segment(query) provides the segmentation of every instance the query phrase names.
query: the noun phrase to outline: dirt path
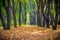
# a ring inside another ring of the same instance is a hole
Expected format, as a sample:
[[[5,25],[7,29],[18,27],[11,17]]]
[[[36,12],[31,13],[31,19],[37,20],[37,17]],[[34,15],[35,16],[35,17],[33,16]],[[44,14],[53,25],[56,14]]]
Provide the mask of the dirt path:
[[[4,29],[0,28],[0,40],[60,40],[60,31],[58,30],[53,31],[53,30],[47,28],[37,27],[21,27],[13,28],[13,27],[9,30],[2,30]]]

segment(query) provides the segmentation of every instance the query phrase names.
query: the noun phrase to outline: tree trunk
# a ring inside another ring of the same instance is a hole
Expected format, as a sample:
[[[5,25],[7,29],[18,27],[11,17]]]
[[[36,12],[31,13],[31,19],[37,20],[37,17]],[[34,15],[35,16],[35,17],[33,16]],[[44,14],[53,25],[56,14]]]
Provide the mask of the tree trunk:
[[[8,0],[8,6],[6,10],[7,14],[7,29],[10,29],[11,19],[10,8],[9,10],[10,6],[10,0]]]
[[[60,26],[60,1],[58,6],[59,6],[58,10],[59,8],[59,19],[58,23]]]
[[[55,19],[53,24],[53,28],[51,29],[56,30],[57,29],[57,25],[58,17],[58,1],[56,0],[54,0],[55,4],[55,10],[56,12]]]
[[[14,0],[12,0],[13,7],[12,5],[13,13],[14,23],[14,27],[17,27],[16,16],[14,8]]]
[[[40,26],[41,26],[40,23],[41,25],[40,18],[40,6],[38,6],[37,13],[37,25]]]
[[[41,0],[41,10],[43,18],[43,25],[45,28],[45,19],[46,21],[45,17],[44,10],[44,5],[43,0]]]
[[[60,18],[58,24],[60,25]]]
[[[11,16],[9,8],[10,6],[10,0],[6,1],[8,2],[8,6],[6,6],[5,0],[3,0],[3,7],[5,8],[7,16],[7,29],[5,30],[9,30],[10,28],[11,20]]]
[[[47,23],[46,27],[49,28],[49,14],[51,13],[50,8],[50,6],[51,0],[48,0],[47,5],[47,9],[48,11],[46,17],[46,25]]]
[[[21,2],[19,2],[19,9],[20,7],[19,14],[19,26],[21,26]]]
[[[37,6],[37,25],[40,26],[41,26],[40,14],[41,7],[41,3],[40,0],[36,0]]]
[[[26,24],[26,17],[27,19],[26,14],[26,3],[24,4],[25,6],[24,7],[25,15],[25,19],[24,24]]]
[[[58,23],[60,26],[60,9],[59,12],[59,19]]]
[[[7,30],[5,29],[7,29],[7,24],[5,22],[2,12],[1,7],[0,10],[0,18],[2,23],[3,29]]]

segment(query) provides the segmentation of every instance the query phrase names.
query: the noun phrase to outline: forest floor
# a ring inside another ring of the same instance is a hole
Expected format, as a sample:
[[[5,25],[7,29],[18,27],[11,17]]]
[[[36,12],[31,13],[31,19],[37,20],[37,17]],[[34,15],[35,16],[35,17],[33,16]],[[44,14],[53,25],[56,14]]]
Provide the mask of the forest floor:
[[[17,28],[11,27],[10,30],[3,30],[2,26],[1,28],[0,26],[0,40],[60,40],[60,26],[58,24],[57,30],[53,30],[46,28],[35,26],[37,27],[31,26],[27,26],[23,27],[25,26],[21,27],[15,27]]]

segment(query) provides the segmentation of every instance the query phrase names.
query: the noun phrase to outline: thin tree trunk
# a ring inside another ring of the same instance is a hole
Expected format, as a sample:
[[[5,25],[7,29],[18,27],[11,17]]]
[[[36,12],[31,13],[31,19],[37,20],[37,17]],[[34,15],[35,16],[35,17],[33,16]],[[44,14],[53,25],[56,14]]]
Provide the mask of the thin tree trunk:
[[[60,13],[59,15],[59,19],[58,23],[60,26]]]
[[[25,15],[25,19],[24,24],[26,24],[26,17],[27,19],[26,14],[26,3],[24,4],[25,6],[24,7]]]
[[[44,5],[43,0],[41,0],[41,10],[43,18],[43,25],[45,28],[45,19],[46,21],[45,17],[44,10]]]
[[[57,25],[58,17],[58,1],[54,0],[55,4],[55,10],[56,12],[55,19],[52,20],[54,20],[53,27],[52,29],[55,30],[57,29]]]
[[[60,26],[60,1],[58,6],[59,6],[58,10],[59,8],[59,19],[58,23]]]
[[[11,19],[10,8],[9,10],[10,6],[10,0],[8,0],[8,6],[6,10],[7,14],[7,27],[8,25],[7,29],[10,29]]]
[[[40,0],[36,0],[37,6],[37,25],[40,26],[41,26],[40,14],[41,7],[41,3]]]
[[[6,6],[5,0],[3,0],[3,5],[6,11],[7,17],[7,29],[5,30],[9,30],[10,28],[11,20],[10,9],[9,11],[10,4],[10,0],[8,0],[8,6]]]
[[[7,24],[5,22],[2,12],[1,7],[0,10],[0,18],[2,23],[3,29],[7,30],[5,29],[7,29]]]
[[[60,10],[59,13],[59,19],[58,23],[60,26]]]
[[[13,12],[14,22],[14,27],[17,27],[16,16],[14,8],[14,0],[12,0],[13,7],[11,8],[13,8]]]
[[[40,26],[41,26],[40,23],[41,25],[40,20],[40,6],[38,6],[37,13],[37,25]]]
[[[19,6],[20,7],[19,14],[19,26],[21,26],[21,3],[20,1]]]
[[[49,14],[51,13],[50,8],[50,6],[51,0],[48,0],[47,7],[48,13],[47,11],[47,15],[46,18],[47,16],[46,21],[47,25],[46,25],[48,29],[49,27]]]

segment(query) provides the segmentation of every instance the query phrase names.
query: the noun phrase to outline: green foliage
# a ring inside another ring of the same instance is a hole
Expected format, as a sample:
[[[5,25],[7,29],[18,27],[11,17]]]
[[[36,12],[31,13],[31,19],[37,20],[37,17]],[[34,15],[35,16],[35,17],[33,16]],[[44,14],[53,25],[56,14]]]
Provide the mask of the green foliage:
[[[8,6],[8,0],[5,0],[6,6]]]
[[[39,6],[39,2],[42,0],[14,0],[14,8],[17,20],[18,22],[19,14],[19,10],[20,12],[19,8],[20,10],[19,3],[20,1],[22,5],[21,8],[22,6],[21,10],[22,8],[21,13],[22,13],[21,16],[21,20],[22,18],[22,14],[23,16],[25,12],[24,11],[24,6],[26,2],[26,13],[28,21],[30,21],[29,17],[30,15],[28,14],[32,11],[36,11],[35,12],[37,11],[37,3]],[[0,0],[0,7],[2,10],[3,15],[6,16],[6,11],[3,6],[2,4],[2,0]],[[51,6],[51,12],[54,17],[55,17],[56,14],[54,6],[54,3],[52,3]],[[12,15],[12,19],[11,24],[12,26],[14,24],[13,17]],[[47,14],[46,5],[44,8],[44,12],[46,12]],[[7,7],[8,5],[8,0],[5,0],[6,4]],[[10,4],[12,8],[12,0],[10,0]],[[32,8],[34,6],[33,10],[30,6],[31,6],[30,3],[32,4]],[[0,26],[2,26],[1,20],[0,22]],[[8,18],[5,18],[5,21],[8,21],[6,19]],[[47,4],[48,0],[46,0],[46,2]],[[60,3],[60,0],[58,0],[59,1]],[[12,14],[13,16],[13,13]],[[45,1],[45,0],[44,0],[44,1]]]
[[[0,28],[2,25],[2,23],[0,19]]]
[[[23,4],[24,3],[27,3],[29,1],[27,0],[21,0]]]
[[[0,0],[0,9],[3,5],[2,4],[2,0]]]
[[[4,7],[2,7],[2,12],[6,17],[6,9],[5,11]]]
[[[54,6],[54,1],[51,5],[51,12],[54,17],[55,17],[56,14]]]

